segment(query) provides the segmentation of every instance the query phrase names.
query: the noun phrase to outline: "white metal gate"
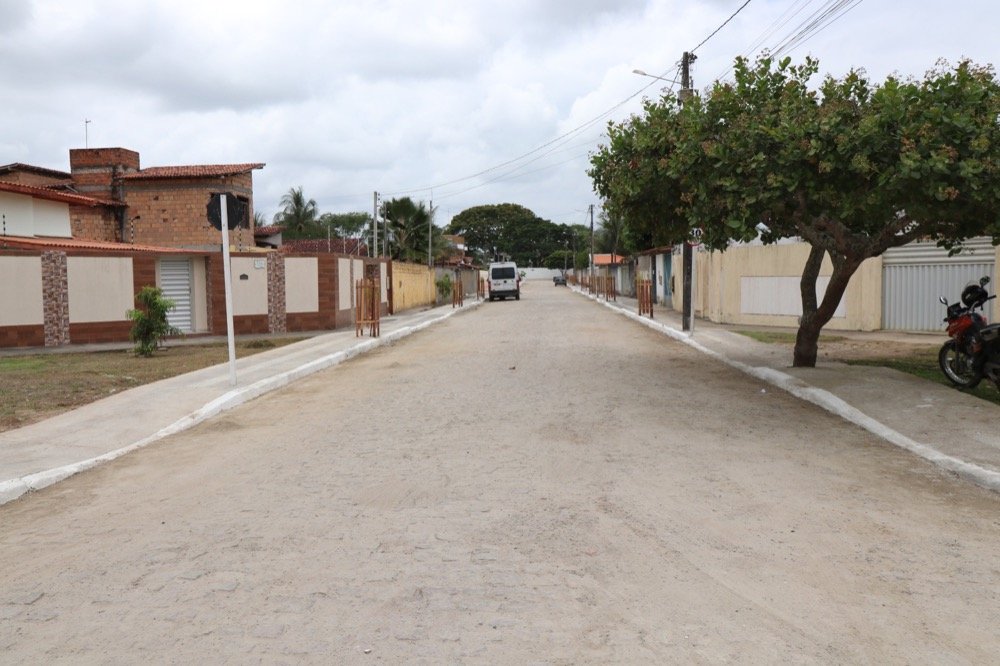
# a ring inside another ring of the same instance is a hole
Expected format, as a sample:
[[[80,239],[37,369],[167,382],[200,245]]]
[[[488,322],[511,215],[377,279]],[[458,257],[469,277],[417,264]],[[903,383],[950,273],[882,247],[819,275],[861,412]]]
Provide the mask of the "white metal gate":
[[[192,301],[192,263],[190,259],[160,259],[160,282],[164,298],[174,301],[175,307],[168,312],[167,317],[169,324],[186,333],[193,332]]]
[[[969,240],[960,256],[948,257],[946,250],[937,247],[934,242],[917,242],[886,251],[883,257],[883,291],[882,298],[883,328],[890,330],[923,331],[942,331],[945,308],[938,301],[939,296],[944,296],[950,301],[958,300],[963,287],[985,275],[995,280],[995,250],[988,237]]]

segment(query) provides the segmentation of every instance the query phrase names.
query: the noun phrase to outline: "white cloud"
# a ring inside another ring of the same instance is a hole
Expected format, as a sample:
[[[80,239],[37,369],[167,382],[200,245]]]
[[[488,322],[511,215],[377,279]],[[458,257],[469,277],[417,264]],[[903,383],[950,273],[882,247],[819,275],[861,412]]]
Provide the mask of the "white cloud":
[[[637,77],[632,69],[670,75],[682,52],[695,46],[743,3],[736,0],[519,0],[497,1],[225,0],[90,1],[37,0],[33,2],[0,2],[0,82],[5,94],[0,110],[0,163],[18,161],[67,170],[69,149],[83,146],[85,118],[89,145],[125,146],[141,152],[143,166],[260,161],[268,165],[255,174],[256,205],[270,216],[289,187],[300,186],[327,211],[370,210],[372,191],[403,192],[440,205],[439,223],[471,205],[509,201],[522,204],[554,222],[583,222],[587,205],[597,202],[586,175],[587,153],[598,145],[607,117],[619,120],[640,109],[641,95],[620,103],[651,83],[643,95],[656,96],[664,83]],[[940,57],[996,61],[992,29],[1000,11],[990,0],[952,4],[943,10],[937,2],[879,3],[868,0],[790,54],[800,60],[807,52],[820,58],[822,71],[841,74],[853,66],[865,67],[875,81],[892,72],[919,76]],[[702,89],[765,33],[793,3],[776,0],[755,0],[698,51],[693,80]],[[775,45],[798,24],[792,20],[760,44]],[[811,0],[806,15],[822,3]]]

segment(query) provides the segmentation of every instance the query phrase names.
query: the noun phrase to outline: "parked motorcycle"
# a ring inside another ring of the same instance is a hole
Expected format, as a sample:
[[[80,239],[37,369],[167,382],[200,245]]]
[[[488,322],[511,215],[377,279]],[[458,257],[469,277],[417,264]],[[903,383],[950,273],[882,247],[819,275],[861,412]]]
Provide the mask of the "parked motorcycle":
[[[983,378],[989,378],[1000,391],[1000,323],[990,325],[982,314],[976,310],[983,310],[985,304],[997,296],[988,294],[985,287],[991,280],[985,275],[978,283],[967,285],[961,295],[961,302],[950,304],[944,296],[938,300],[947,307],[947,333],[950,339],[940,348],[938,360],[941,369],[950,382],[961,388],[972,388],[978,385]]]

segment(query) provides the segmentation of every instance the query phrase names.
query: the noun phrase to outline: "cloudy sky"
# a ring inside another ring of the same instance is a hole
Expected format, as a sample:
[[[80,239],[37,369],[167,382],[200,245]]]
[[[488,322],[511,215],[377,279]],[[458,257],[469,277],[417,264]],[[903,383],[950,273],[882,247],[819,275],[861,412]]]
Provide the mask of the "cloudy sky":
[[[669,83],[633,74],[635,68],[673,80],[682,51],[697,49],[692,79],[699,90],[727,74],[734,57],[777,49],[799,61],[808,54],[818,58],[822,72],[840,75],[853,67],[864,68],[875,81],[891,74],[920,76],[940,58],[998,63],[1000,6],[995,0],[752,0],[726,25],[705,42],[746,0],[112,0],[0,0],[0,164],[19,162],[68,171],[68,150],[80,147],[125,147],[140,152],[142,166],[266,162],[255,174],[255,205],[270,219],[288,188],[301,186],[323,212],[372,211],[373,192],[434,203],[439,226],[471,205],[515,202],[556,223],[585,223],[589,204],[599,204],[586,175],[588,153],[598,145],[608,120],[621,120],[639,110],[642,96],[656,97]]]

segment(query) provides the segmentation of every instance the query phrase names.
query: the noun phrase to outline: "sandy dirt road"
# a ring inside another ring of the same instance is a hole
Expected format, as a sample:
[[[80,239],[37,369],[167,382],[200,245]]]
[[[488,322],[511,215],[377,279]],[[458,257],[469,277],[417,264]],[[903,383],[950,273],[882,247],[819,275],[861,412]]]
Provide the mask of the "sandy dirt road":
[[[1000,499],[957,479],[851,425],[546,282],[528,283],[521,301],[496,302],[246,405],[204,425],[0,508],[0,663],[704,663],[990,663],[1000,652]]]

